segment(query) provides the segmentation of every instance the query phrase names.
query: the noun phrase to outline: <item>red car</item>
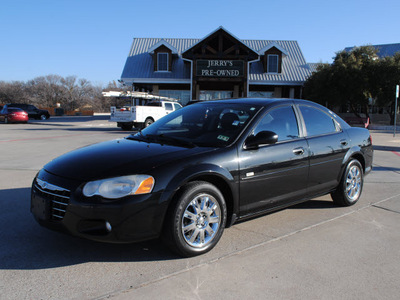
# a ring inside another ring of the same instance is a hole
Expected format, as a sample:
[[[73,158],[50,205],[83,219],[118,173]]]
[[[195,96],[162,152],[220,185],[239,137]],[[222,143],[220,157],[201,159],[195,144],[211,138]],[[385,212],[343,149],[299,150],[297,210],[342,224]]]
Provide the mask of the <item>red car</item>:
[[[2,121],[5,123],[15,123],[20,122],[27,123],[28,121],[28,113],[23,110],[19,108],[9,107],[4,107],[0,112],[0,121]]]

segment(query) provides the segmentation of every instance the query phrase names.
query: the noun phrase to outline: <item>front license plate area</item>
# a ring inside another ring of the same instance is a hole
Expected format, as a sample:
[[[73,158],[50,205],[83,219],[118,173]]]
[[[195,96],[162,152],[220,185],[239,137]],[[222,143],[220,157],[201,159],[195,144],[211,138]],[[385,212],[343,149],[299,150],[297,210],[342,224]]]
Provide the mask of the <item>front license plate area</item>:
[[[50,218],[50,201],[41,197],[36,194],[32,194],[32,199],[31,210],[34,216],[39,219],[44,220],[49,220]]]

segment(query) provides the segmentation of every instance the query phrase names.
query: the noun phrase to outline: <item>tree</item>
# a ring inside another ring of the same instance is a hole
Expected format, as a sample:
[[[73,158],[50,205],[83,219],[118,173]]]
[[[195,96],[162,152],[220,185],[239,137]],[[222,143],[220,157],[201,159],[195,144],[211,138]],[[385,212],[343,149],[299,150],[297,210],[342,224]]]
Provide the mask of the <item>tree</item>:
[[[102,97],[102,86],[93,86],[87,79],[79,79],[75,76],[64,77],[57,75],[48,75],[35,78],[26,82],[15,81],[9,82],[0,81],[0,104],[13,103],[30,103],[42,108],[56,107],[58,103],[66,110],[70,110],[81,109],[89,105],[94,110],[100,112],[109,111],[110,103],[111,99]],[[115,81],[112,85],[110,82],[109,86],[116,86]]]
[[[7,103],[16,102],[25,103],[27,102],[29,98],[26,92],[26,84],[20,81],[14,81],[10,83],[2,81],[0,83],[0,103],[6,104]]]
[[[315,101],[332,107],[337,106],[348,106],[352,112],[358,115],[359,110],[368,116],[368,108],[369,100],[372,96],[372,91],[370,83],[371,79],[371,71],[378,57],[376,49],[370,46],[356,47],[350,52],[344,51],[338,52],[332,65],[323,65],[305,82],[304,93],[305,97]]]
[[[375,64],[373,69],[371,73],[371,81],[370,81],[372,93],[375,99],[376,105],[382,107],[389,113],[391,120],[391,124],[394,124],[395,102],[395,87],[400,84],[400,51],[393,56],[385,57],[381,59]]]
[[[62,102],[64,97],[65,97],[65,93],[61,85],[62,77],[58,75],[49,75],[37,77],[32,80],[28,81],[28,90],[30,101],[33,104],[44,107],[56,107],[56,104]]]

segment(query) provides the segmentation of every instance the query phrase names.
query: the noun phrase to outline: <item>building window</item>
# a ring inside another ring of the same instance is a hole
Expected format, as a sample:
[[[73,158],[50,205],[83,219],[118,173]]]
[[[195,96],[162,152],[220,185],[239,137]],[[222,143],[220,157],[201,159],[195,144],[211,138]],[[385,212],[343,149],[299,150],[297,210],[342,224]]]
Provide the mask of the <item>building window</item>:
[[[275,97],[275,93],[271,91],[249,91],[248,93],[248,97],[255,98],[273,98]]]
[[[268,73],[278,73],[278,62],[279,56],[277,55],[268,55],[268,59],[267,70]]]
[[[159,90],[159,95],[162,96],[176,99],[177,100],[183,105],[186,105],[190,100],[190,96],[191,94],[189,90]]]
[[[168,53],[158,53],[157,56],[157,71],[168,71]]]
[[[233,92],[231,91],[216,91],[202,90],[200,91],[199,100],[209,100],[228,99],[233,98]]]

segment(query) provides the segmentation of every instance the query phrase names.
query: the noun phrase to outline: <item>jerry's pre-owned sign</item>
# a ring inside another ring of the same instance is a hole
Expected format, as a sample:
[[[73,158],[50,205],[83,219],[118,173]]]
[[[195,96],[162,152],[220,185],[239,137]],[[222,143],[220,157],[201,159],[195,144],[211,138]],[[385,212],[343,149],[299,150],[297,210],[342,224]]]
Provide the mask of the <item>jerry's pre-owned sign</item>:
[[[196,76],[215,77],[242,77],[244,74],[244,61],[236,60],[197,60],[196,69]]]

